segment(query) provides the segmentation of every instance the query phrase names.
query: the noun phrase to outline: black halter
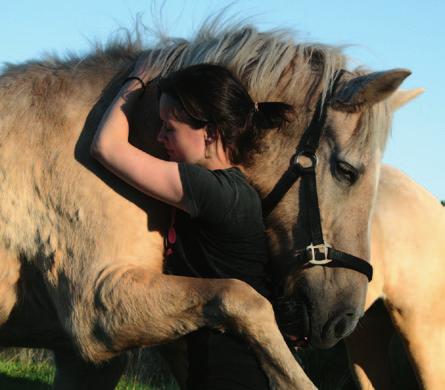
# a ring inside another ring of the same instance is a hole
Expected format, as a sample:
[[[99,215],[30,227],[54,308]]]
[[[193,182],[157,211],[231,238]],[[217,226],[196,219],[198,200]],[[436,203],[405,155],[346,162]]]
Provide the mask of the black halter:
[[[317,151],[327,115],[328,96],[323,104],[321,96],[317,103],[315,112],[309,125],[304,132],[303,137],[292,158],[290,166],[263,201],[263,216],[266,217],[280,201],[295,182],[301,177],[302,181],[301,186],[309,206],[308,211],[311,239],[311,243],[305,248],[296,251],[293,258],[289,259],[288,264],[279,264],[285,272],[290,268],[317,265],[348,268],[359,272],[367,276],[368,280],[371,281],[373,272],[372,266],[366,261],[357,257],[340,251],[333,248],[324,241],[316,186],[316,179]],[[344,72],[339,70],[333,82],[332,91],[334,91],[338,81]],[[311,165],[302,164],[302,159],[309,160]]]

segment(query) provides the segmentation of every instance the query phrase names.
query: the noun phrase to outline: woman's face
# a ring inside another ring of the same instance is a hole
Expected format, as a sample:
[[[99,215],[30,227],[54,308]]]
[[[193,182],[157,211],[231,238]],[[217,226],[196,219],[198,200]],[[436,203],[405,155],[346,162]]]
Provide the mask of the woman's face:
[[[205,154],[205,142],[206,132],[205,128],[199,129],[194,129],[186,123],[180,121],[175,117],[174,112],[181,109],[175,100],[166,94],[162,94],[160,100],[160,114],[163,124],[157,138],[158,142],[163,144],[169,156],[171,161],[184,162],[195,164],[202,160]]]

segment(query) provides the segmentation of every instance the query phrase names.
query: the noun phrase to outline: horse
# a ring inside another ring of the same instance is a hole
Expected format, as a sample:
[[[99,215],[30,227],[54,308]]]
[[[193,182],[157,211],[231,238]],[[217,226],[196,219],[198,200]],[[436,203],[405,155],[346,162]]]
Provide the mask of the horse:
[[[383,300],[386,310],[365,317],[362,323],[351,336],[345,339],[348,352],[362,389],[393,389],[390,379],[388,347],[394,328],[401,335],[420,384],[421,388],[436,390],[445,388],[445,339],[444,328],[445,310],[440,302],[441,298],[445,292],[444,273],[444,258],[445,244],[443,238],[445,231],[445,211],[438,199],[402,172],[390,166],[383,166],[381,172],[378,195],[372,222],[372,231],[371,260],[375,271],[373,280],[369,286],[366,304],[366,310],[379,299]],[[384,319],[389,314],[391,321]]]
[[[54,58],[7,66],[0,78],[0,270],[0,346],[42,347],[54,350],[56,368],[55,387],[67,389],[82,387],[114,388],[123,370],[122,352],[132,348],[165,343],[204,326],[237,332],[250,343],[274,389],[309,389],[314,387],[292,355],[280,331],[298,340],[309,339],[313,345],[327,348],[352,332],[363,312],[369,277],[370,220],[378,183],[380,161],[390,125],[389,97],[411,72],[401,69],[377,72],[346,71],[346,58],[339,48],[319,44],[297,43],[286,31],[262,32],[249,25],[216,27],[211,22],[203,26],[192,40],[163,39],[151,48],[145,48],[153,75],[164,74],[195,63],[216,63],[227,67],[244,82],[255,101],[280,100],[294,105],[295,113],[286,127],[248,135],[241,168],[257,191],[273,205],[265,221],[276,285],[281,291],[283,305],[279,311],[288,322],[279,330],[271,303],[241,281],[177,277],[163,274],[163,236],[168,220],[168,211],[164,205],[137,192],[105,170],[89,156],[89,148],[96,125],[143,49],[137,42],[114,42],[82,58],[73,56],[65,59]],[[130,143],[156,156],[166,157],[155,140],[160,123],[156,110],[157,95],[150,87],[139,102],[138,116],[131,122]],[[328,261],[327,253],[338,253],[344,263]],[[289,177],[303,176],[302,181],[290,182]]]

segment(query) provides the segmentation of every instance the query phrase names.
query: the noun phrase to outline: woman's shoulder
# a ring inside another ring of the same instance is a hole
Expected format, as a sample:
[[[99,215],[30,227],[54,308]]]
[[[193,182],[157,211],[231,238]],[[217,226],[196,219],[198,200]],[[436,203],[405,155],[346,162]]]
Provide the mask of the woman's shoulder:
[[[260,209],[260,199],[258,194],[254,188],[250,185],[246,177],[238,167],[234,167],[212,170],[196,165],[184,163],[179,163],[180,176],[184,186],[184,193],[192,205],[192,217],[203,216],[208,216],[210,220],[219,221],[226,218],[228,214],[250,210]]]
[[[240,174],[233,169],[211,170],[194,164],[182,163],[178,163],[180,178],[182,183],[184,196],[184,203],[186,204],[192,218],[200,217],[209,221],[220,222],[225,216],[236,200],[239,196],[241,184],[240,179],[236,176]]]
[[[232,191],[237,197],[242,197],[239,199],[241,202],[248,201],[259,201],[260,199],[258,192],[254,188],[250,183],[244,173],[237,167],[230,167],[230,168],[218,170],[214,170],[213,174],[217,176],[222,186],[227,187],[228,191]]]
[[[218,187],[219,186],[221,190],[235,188],[242,186],[249,190],[253,190],[246,177],[239,168],[234,166],[232,167],[221,169],[216,169],[212,170],[198,165],[180,162],[178,165],[181,176],[185,179],[190,179],[196,182],[201,182]]]

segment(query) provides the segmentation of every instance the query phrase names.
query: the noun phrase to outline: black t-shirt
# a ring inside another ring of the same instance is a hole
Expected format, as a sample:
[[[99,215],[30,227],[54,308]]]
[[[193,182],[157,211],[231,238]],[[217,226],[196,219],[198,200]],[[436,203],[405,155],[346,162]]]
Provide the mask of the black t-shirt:
[[[190,214],[175,209],[173,231],[169,231],[167,245],[166,271],[176,275],[212,278],[236,278],[244,281],[268,298],[266,267],[268,256],[260,199],[258,194],[238,168],[234,167],[227,169],[211,171],[198,166],[179,162],[179,171],[184,193],[184,200]],[[187,388],[191,390],[269,390],[268,381],[254,353],[246,342],[238,336],[228,333],[222,334],[215,330],[204,328],[187,335],[189,366]]]
[[[169,246],[171,254],[167,258],[166,271],[176,275],[212,278],[235,278],[245,281],[265,296],[269,296],[266,285],[267,278],[265,269],[268,258],[268,254],[260,199],[258,194],[238,168],[234,167],[218,170],[209,170],[196,165],[179,163],[179,171],[184,193],[184,201],[190,214],[176,209],[174,227],[177,240]]]

